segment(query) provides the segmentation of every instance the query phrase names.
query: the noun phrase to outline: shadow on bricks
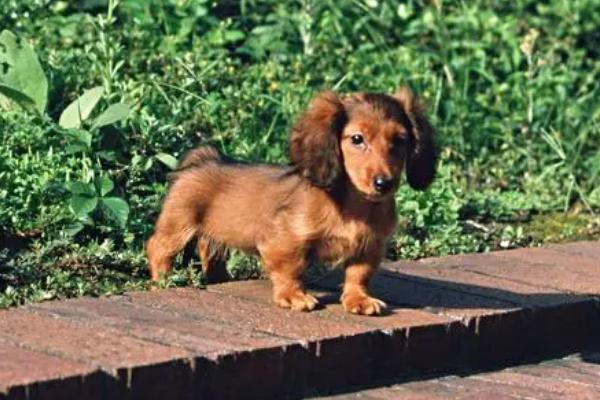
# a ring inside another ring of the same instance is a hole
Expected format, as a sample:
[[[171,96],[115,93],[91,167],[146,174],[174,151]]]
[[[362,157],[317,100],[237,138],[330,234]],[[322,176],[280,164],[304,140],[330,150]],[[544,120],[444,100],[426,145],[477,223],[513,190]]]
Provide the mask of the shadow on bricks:
[[[408,309],[415,309],[446,317],[458,323],[448,324],[438,332],[430,328],[412,328],[406,332],[407,348],[413,347],[415,356],[410,358],[413,363],[421,364],[423,372],[433,368],[456,367],[485,368],[491,365],[510,364],[518,360],[564,354],[598,342],[600,335],[600,304],[596,293],[577,293],[576,287],[572,290],[557,287],[549,280],[533,281],[527,279],[536,275],[530,272],[519,273],[519,268],[513,269],[513,274],[503,274],[503,270],[486,266],[487,271],[470,270],[467,262],[464,269],[445,265],[440,267],[419,265],[415,262],[403,262],[384,266],[371,283],[371,294],[385,301],[389,307],[389,315]],[[338,301],[339,286],[343,279],[341,271],[313,282],[313,287],[327,291],[320,299],[326,307]],[[417,349],[415,335],[423,333],[422,349]],[[427,358],[436,359],[430,364],[426,363]],[[582,281],[589,278],[581,276]]]
[[[542,283],[538,285],[508,278],[491,276],[463,271],[440,273],[440,278],[431,278],[432,273],[423,268],[422,277],[412,273],[398,272],[385,267],[371,282],[371,294],[386,301],[391,309],[404,308],[414,308],[460,315],[468,315],[470,310],[486,311],[503,310],[514,308],[535,308],[597,300],[599,293],[579,293],[572,291],[564,291],[546,286]],[[324,306],[338,301],[336,294],[343,280],[342,271],[337,271],[311,284],[312,287],[330,292],[321,296]]]

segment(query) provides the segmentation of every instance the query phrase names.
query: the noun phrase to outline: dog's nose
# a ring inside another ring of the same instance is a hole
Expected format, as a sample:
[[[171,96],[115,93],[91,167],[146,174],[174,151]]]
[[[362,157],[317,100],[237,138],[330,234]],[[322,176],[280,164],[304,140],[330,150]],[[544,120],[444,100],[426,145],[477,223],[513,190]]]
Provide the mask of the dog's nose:
[[[375,188],[377,192],[381,193],[385,193],[390,191],[393,187],[393,179],[384,175],[376,175],[373,182]]]

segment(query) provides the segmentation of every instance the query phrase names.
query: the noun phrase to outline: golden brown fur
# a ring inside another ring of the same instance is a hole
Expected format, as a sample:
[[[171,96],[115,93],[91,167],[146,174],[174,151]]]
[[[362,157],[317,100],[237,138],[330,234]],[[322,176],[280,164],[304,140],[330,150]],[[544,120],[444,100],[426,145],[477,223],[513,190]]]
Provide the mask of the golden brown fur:
[[[157,280],[171,269],[171,259],[194,237],[198,238],[198,249],[203,269],[209,278],[224,276],[222,257],[224,248],[236,248],[259,254],[273,283],[273,299],[277,305],[298,310],[313,310],[318,301],[302,289],[301,276],[308,263],[315,260],[344,265],[346,273],[341,300],[346,311],[361,314],[380,314],[386,304],[369,296],[367,290],[369,280],[383,257],[386,239],[394,230],[396,219],[393,195],[405,168],[408,184],[417,189],[425,189],[434,178],[436,153],[433,143],[433,130],[426,118],[422,107],[408,89],[402,88],[393,96],[374,93],[363,93],[342,97],[330,92],[320,93],[294,126],[290,140],[291,166],[256,165],[233,162],[223,157],[213,147],[201,147],[189,152],[172,178],[171,185],[153,234],[146,245],[152,279]]]

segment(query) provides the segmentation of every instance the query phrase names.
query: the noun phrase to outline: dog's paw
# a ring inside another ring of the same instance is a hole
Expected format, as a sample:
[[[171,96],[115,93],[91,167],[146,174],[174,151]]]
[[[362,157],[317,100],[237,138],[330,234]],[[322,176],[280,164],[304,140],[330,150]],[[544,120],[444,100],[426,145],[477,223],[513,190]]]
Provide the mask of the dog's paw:
[[[296,311],[310,311],[316,308],[319,303],[317,299],[313,296],[307,293],[306,293],[299,290],[295,291],[291,291],[284,293],[276,294],[274,297],[274,302],[279,306],[285,308],[289,308]]]
[[[346,312],[361,315],[380,315],[386,310],[387,306],[384,302],[378,299],[361,294],[347,294],[342,296],[342,304]]]

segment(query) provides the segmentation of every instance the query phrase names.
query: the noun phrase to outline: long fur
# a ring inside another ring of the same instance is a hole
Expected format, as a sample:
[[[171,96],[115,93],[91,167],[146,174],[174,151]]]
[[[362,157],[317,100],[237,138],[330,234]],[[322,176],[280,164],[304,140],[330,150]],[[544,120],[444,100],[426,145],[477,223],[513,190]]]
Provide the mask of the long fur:
[[[187,154],[174,174],[152,237],[147,241],[147,251],[152,279],[156,281],[171,271],[171,260],[192,238],[196,238],[203,268],[207,275],[225,277],[223,258],[225,248],[236,248],[259,255],[273,283],[273,299],[277,305],[298,310],[312,310],[318,301],[304,290],[301,280],[302,272],[312,260],[343,265],[347,271],[341,300],[346,311],[361,314],[380,314],[385,306],[383,302],[367,295],[368,282],[383,257],[386,239],[394,230],[396,219],[393,195],[404,169],[409,184],[416,189],[425,189],[434,178],[436,155],[433,138],[434,132],[418,100],[406,89],[402,89],[392,96],[374,93],[360,93],[344,97],[328,91],[318,95],[294,125],[290,140],[291,166],[280,166],[238,163],[223,156],[213,147],[200,147]],[[385,190],[375,184],[382,177],[387,180]]]

